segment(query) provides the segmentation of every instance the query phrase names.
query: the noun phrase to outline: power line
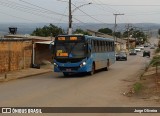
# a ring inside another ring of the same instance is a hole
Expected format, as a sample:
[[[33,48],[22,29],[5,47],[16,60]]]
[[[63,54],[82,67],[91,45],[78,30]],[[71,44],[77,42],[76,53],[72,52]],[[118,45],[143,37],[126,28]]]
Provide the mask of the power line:
[[[57,18],[54,17],[55,18],[48,16],[47,16],[37,11],[38,12],[35,12],[31,9],[27,9],[24,7],[18,5],[12,2],[8,3],[1,1],[0,0],[0,5],[4,6],[17,10],[21,12],[25,12],[31,14],[45,18],[47,18],[48,20],[48,18],[53,20],[54,19],[55,20]],[[64,15],[63,14],[63,16],[64,16]],[[57,20],[58,20],[59,19],[57,19]]]
[[[139,5],[133,4],[125,4],[117,5],[109,4],[105,4],[101,3],[101,4],[95,3],[95,4],[99,5],[103,5],[107,6],[105,5],[110,6],[124,6],[128,7],[129,6],[134,6],[132,7],[136,6],[140,7],[145,6],[146,7],[151,6],[155,6],[159,7],[160,5],[159,4],[155,5],[157,4],[149,5],[150,4],[142,5],[144,4],[141,5],[137,4]]]
[[[20,17],[15,16],[10,14],[8,14],[4,12],[3,13],[1,9],[0,12],[0,13],[8,16],[13,17],[20,19],[22,19],[28,21],[35,22],[35,21],[28,19]]]
[[[19,1],[30,5],[44,10],[49,12],[52,13],[63,16],[68,16],[66,15],[52,11],[45,8],[41,7],[37,5],[35,5],[31,3],[27,2],[23,0],[19,0]]]
[[[60,20],[59,20],[58,25],[58,27],[61,22],[63,17],[64,16],[61,16]],[[68,7],[67,6],[63,14],[65,14],[66,11]]]
[[[11,8],[17,10],[21,12],[25,12],[33,15],[39,16],[45,18],[54,20],[53,19],[53,17],[45,16],[47,15],[40,14],[40,12],[36,12],[38,11],[33,9],[35,8],[28,7],[30,8],[26,8],[25,5],[20,4],[16,4],[16,2],[14,2],[14,3],[8,0],[6,0],[10,2],[8,3],[5,1],[6,2],[0,1],[0,5],[5,6],[9,8]],[[87,24],[83,22],[76,18],[72,18],[79,22],[83,24]],[[60,16],[65,16],[67,15],[63,15],[63,14]],[[61,20],[63,21],[65,20],[62,20],[62,17]],[[57,19],[58,21],[60,20],[58,19]],[[16,17],[19,18],[21,17]],[[23,19],[25,19],[24,17]],[[23,6],[25,7],[22,7]]]
[[[77,9],[78,9],[89,17],[99,22],[103,23],[105,23],[101,21],[88,14],[82,10],[75,5],[73,4],[76,8],[77,7]]]
[[[100,6],[100,8],[103,8],[103,10],[106,8],[111,9],[109,10],[113,10],[110,12],[107,10],[104,11],[106,11],[113,14],[113,13],[118,12],[120,12],[112,8],[108,5],[106,3],[106,6],[108,7],[104,7],[104,3],[102,1],[98,0],[96,0],[100,2],[100,4],[98,4],[95,0],[91,0],[95,2],[93,4]]]
[[[8,4],[19,7],[25,9],[37,12],[41,13],[52,14],[57,15],[57,13],[50,11],[45,10],[41,8],[37,8],[37,6],[35,9],[35,6],[30,6],[32,5],[28,6],[23,4],[19,4],[19,3],[8,0],[4,0],[3,2],[1,1],[4,5],[4,3]],[[6,2],[7,1],[9,2]],[[25,4],[26,4],[26,3],[25,2]]]

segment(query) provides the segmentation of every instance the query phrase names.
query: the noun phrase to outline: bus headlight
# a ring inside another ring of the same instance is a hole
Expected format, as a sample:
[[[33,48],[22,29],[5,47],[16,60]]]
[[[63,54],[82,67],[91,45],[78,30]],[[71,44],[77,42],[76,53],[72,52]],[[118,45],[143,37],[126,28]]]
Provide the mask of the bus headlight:
[[[54,66],[58,67],[59,66],[55,63],[54,62]]]
[[[86,62],[84,62],[79,66],[81,67],[86,65]]]

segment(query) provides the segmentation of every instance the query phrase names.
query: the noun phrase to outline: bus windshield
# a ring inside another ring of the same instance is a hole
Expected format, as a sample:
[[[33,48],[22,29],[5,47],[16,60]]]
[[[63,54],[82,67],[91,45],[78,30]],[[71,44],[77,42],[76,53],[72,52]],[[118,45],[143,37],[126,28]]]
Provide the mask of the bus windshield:
[[[83,58],[87,56],[87,47],[85,43],[83,42],[85,41],[80,42],[82,41],[76,41],[72,42],[68,41],[60,42],[57,41],[56,45],[55,46],[55,58],[70,58],[68,59],[77,58]]]

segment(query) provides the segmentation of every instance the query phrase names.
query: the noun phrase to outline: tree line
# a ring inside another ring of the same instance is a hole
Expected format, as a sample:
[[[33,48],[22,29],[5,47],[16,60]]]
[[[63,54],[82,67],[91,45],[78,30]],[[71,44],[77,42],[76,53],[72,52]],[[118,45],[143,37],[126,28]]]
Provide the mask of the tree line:
[[[136,30],[132,28],[124,32],[116,32],[114,33],[111,29],[107,28],[102,28],[97,31],[99,32],[113,36],[117,37],[118,38],[127,38],[129,36],[133,38],[137,39],[137,41],[141,41],[143,42],[147,41],[147,39],[148,35],[143,32],[144,31]],[[45,24],[45,26],[41,28],[37,28],[33,31],[31,35],[36,36],[48,37],[49,36],[56,36],[62,34],[66,34],[64,30],[63,29],[52,24],[49,24],[47,27]],[[79,28],[80,29],[77,29],[72,33],[77,34],[81,34],[88,35],[90,34],[86,31]],[[160,28],[158,31],[159,35],[160,33]]]

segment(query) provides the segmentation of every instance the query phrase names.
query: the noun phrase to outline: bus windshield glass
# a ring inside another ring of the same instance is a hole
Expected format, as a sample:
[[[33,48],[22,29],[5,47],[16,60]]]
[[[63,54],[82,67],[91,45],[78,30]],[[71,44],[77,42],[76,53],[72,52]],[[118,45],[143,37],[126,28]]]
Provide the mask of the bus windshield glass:
[[[62,38],[57,38],[57,40],[55,46],[55,58],[70,58],[68,59],[77,58],[83,58],[87,56],[87,47],[85,42],[83,41],[85,40],[79,40],[75,37],[70,38],[72,37],[68,38],[70,39],[66,38],[69,40],[65,40],[67,39],[63,37],[64,38],[60,37]]]

